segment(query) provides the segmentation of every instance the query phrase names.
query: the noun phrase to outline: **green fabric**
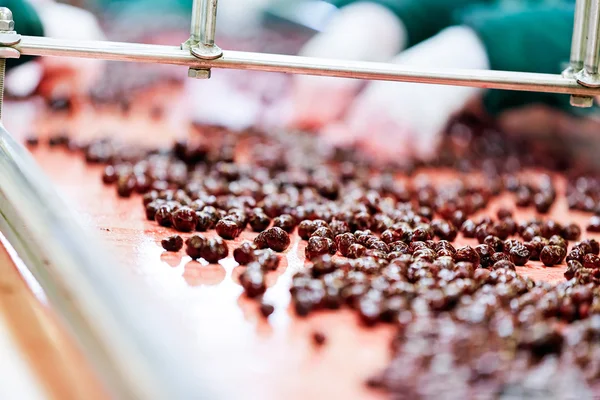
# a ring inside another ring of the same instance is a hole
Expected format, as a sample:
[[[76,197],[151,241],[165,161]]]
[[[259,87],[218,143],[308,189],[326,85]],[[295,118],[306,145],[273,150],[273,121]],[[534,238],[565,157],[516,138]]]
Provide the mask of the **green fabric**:
[[[12,11],[15,24],[15,29],[20,35],[37,36],[43,36],[44,33],[41,21],[31,5],[26,0],[2,0],[2,6],[7,7]],[[24,56],[18,59],[9,59],[7,62],[7,68],[11,68],[15,66],[23,63],[32,59],[33,58]]]
[[[569,59],[574,13],[573,2],[566,3],[551,6],[527,6],[505,8],[501,6],[472,8],[463,12],[456,22],[472,27],[478,34],[486,48],[491,69],[498,70],[559,74],[567,66]],[[484,97],[484,103],[489,113],[495,115],[507,109],[534,103],[541,103],[570,112],[581,110],[570,106],[568,95],[498,90],[489,90]]]
[[[383,5],[389,9],[399,17],[406,28],[408,39],[408,47],[412,46],[433,36],[443,29],[453,24],[455,11],[476,4],[492,4],[498,0],[373,0],[372,2]],[[329,0],[338,7],[342,7],[356,2],[358,0]]]
[[[153,14],[160,14],[164,13],[171,14],[182,14],[187,16],[191,16],[193,0],[106,0],[87,0],[89,7],[101,10],[105,13],[113,14],[130,13],[140,12],[144,14],[152,13]]]

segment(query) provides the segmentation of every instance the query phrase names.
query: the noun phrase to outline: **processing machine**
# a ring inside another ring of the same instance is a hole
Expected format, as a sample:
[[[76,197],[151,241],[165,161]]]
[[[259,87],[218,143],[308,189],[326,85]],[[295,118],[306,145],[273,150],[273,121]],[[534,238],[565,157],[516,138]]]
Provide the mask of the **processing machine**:
[[[168,328],[151,312],[139,312],[152,309],[150,298],[142,289],[134,290],[133,278],[125,273],[111,257],[90,240],[26,149],[5,130],[1,120],[10,116],[2,115],[2,101],[6,59],[24,56],[64,56],[135,62],[180,65],[188,68],[188,78],[210,79],[212,68],[252,70],[363,79],[466,86],[484,88],[569,94],[574,107],[591,107],[595,96],[600,95],[600,0],[577,0],[569,68],[560,75],[502,71],[425,69],[383,63],[347,61],[223,50],[215,42],[217,0],[193,0],[190,38],[184,44],[171,46],[97,41],[75,41],[19,35],[8,8],[0,8],[0,168],[0,230],[43,288],[51,304],[57,307],[78,340],[88,351],[87,355],[117,398],[184,398],[191,393],[210,393],[210,383],[198,376],[189,352],[172,340],[167,347],[164,341],[169,335]]]

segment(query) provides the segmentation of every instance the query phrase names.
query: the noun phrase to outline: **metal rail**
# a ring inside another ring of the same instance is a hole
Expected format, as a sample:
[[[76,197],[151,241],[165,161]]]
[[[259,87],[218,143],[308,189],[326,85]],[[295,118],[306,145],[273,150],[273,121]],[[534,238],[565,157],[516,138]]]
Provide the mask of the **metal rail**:
[[[36,164],[29,152],[10,135],[0,122],[0,229],[43,288],[51,304],[57,310],[112,396],[121,399],[161,399],[212,398],[207,392],[210,388],[209,384],[196,376],[200,366],[189,350],[192,341],[183,340],[180,332],[174,334],[172,325],[156,310],[160,308],[155,298],[142,288],[138,280],[97,245],[98,241],[78,224],[74,215],[57,193],[50,181]]]
[[[559,93],[587,96],[600,95],[600,88],[590,88],[579,85],[575,79],[559,75],[517,72],[480,70],[448,70],[417,68],[386,63],[364,62],[352,62],[339,60],[235,51],[224,51],[223,56],[213,60],[202,60],[191,55],[189,51],[173,46],[137,44],[101,41],[82,41],[23,36],[20,43],[14,46],[22,55],[43,56],[67,56],[122,61],[171,64],[181,65],[199,69],[221,68],[226,69],[240,69],[364,79],[478,87],[482,88]]]

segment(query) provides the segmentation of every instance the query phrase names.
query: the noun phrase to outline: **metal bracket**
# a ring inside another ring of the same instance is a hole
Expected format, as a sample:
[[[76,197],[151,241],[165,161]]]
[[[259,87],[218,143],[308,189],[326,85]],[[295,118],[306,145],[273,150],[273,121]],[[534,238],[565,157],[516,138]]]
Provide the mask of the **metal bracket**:
[[[200,59],[205,60],[212,60],[220,58],[223,54],[222,49],[215,44],[209,45],[199,43],[191,48],[191,54]]]
[[[600,88],[600,74],[596,73],[591,73],[584,69],[576,74],[576,79],[579,84],[586,87],[595,88]]]
[[[570,97],[570,105],[574,107],[583,108],[589,108],[593,106],[594,102],[594,97],[590,96],[572,95]],[[563,77],[576,80],[580,85],[585,86],[581,84],[577,78],[582,69],[577,70],[571,66],[567,67],[562,73]]]
[[[563,77],[572,79],[576,79],[576,74],[582,69],[576,69],[571,66],[570,66],[566,68],[561,74]]]
[[[581,65],[583,60],[582,69],[576,73],[575,78],[580,85],[591,88],[600,88],[600,73],[599,69],[600,65],[600,0],[578,0],[576,3],[576,28],[578,27],[577,22],[577,17],[581,14],[581,19],[587,17],[587,24],[582,22],[579,24],[580,28],[578,32],[582,37],[579,42],[581,47],[578,51],[580,56],[575,59],[579,62],[575,65],[577,66]],[[572,58],[571,65],[575,66]],[[580,57],[585,54],[584,60]],[[585,53],[584,50],[583,45],[585,45]]]
[[[0,59],[7,59],[9,58],[13,59],[20,58],[21,54],[17,49],[11,47],[21,42],[21,35],[13,31],[11,32],[0,32]]]
[[[191,55],[200,60],[214,60],[222,57],[223,53],[222,49],[215,44],[216,18],[218,0],[194,0],[192,12],[191,35],[189,39],[180,46],[184,50],[189,50]],[[193,67],[188,70],[188,77],[199,79],[210,79],[210,68],[195,68]]]
[[[197,44],[197,41],[195,41],[190,37],[189,39],[184,42],[180,45],[180,49],[185,50],[191,50],[191,46],[192,47]]]
[[[21,39],[21,35],[13,31],[5,32],[0,31],[0,46],[12,46],[17,44],[20,43]]]
[[[0,47],[0,59],[15,59],[20,58],[21,54],[19,51],[13,48],[9,47]]]
[[[562,73],[563,77],[575,80],[582,86],[588,86],[580,79],[584,70],[586,57],[589,50],[589,46],[592,46],[595,40],[590,34],[590,25],[592,0],[576,0],[574,19],[574,23],[571,46],[570,59],[569,65]],[[588,108],[593,106],[594,99],[592,96],[570,95],[570,104],[575,107]]]

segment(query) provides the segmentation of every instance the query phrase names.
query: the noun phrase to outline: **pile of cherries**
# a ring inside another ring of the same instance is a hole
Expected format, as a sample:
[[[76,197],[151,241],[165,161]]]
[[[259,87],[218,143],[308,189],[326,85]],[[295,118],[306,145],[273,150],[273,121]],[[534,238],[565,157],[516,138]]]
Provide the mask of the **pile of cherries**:
[[[532,395],[577,393],[578,398],[587,398],[600,376],[600,246],[594,238],[581,239],[582,230],[576,223],[564,223],[545,217],[561,194],[550,174],[538,173],[524,178],[519,171],[539,164],[517,144],[498,140],[499,132],[475,127],[465,139],[464,127],[450,127],[445,150],[433,166],[414,163],[380,166],[353,150],[325,149],[313,136],[296,134],[277,135],[254,131],[231,132],[221,127],[196,127],[201,133],[166,150],[135,148],[104,139],[78,146],[88,162],[105,164],[102,180],[124,198],[140,192],[147,219],[180,232],[195,232],[185,241],[177,234],[164,239],[161,245],[170,252],[184,249],[191,258],[215,263],[231,254],[244,269],[239,278],[247,296],[261,301],[260,311],[267,317],[274,307],[262,301],[268,272],[278,269],[281,253],[288,250],[296,232],[304,249],[307,267],[293,276],[291,291],[294,311],[301,317],[324,309],[351,308],[367,327],[379,323],[393,324],[398,330],[391,346],[393,359],[383,372],[367,380],[368,384],[406,398],[473,397],[523,398]],[[600,211],[600,180],[592,174],[568,174],[566,195],[569,208],[591,212]],[[556,285],[522,276],[531,260],[549,267],[567,264],[564,281]],[[515,208],[533,207],[539,216],[523,222],[515,219],[512,207],[500,208],[495,215],[481,215],[492,199],[511,192]],[[230,252],[231,241],[248,229],[259,234],[251,241],[245,241]],[[587,231],[600,233],[600,217],[592,216]],[[456,238],[476,240],[478,245],[454,246]],[[541,167],[564,171],[566,161]],[[449,177],[434,177],[449,167],[455,172]],[[423,166],[435,173],[414,175]],[[325,343],[325,336],[320,332],[317,343]],[[205,236],[212,229],[218,236]]]

